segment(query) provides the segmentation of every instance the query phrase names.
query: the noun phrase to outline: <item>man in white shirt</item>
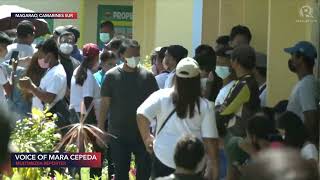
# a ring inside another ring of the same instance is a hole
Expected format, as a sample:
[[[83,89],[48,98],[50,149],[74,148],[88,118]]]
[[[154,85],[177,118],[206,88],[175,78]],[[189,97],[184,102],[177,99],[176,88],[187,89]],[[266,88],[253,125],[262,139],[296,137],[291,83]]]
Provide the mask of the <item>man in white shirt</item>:
[[[224,101],[229,93],[235,82],[236,76],[235,72],[232,70],[231,65],[230,52],[231,54],[232,48],[227,46],[216,50],[218,51],[216,53],[217,56],[217,59],[215,71],[218,76],[223,79],[223,86],[220,90],[215,101],[215,105],[218,106],[218,105],[222,105]]]
[[[170,71],[170,73],[167,78],[165,82],[164,88],[168,88],[172,87],[174,82],[173,81],[175,73],[175,69],[180,60],[188,56],[188,50],[182,46],[180,45],[172,45],[170,46],[169,46],[165,54],[164,61],[165,65],[168,67],[168,71]]]
[[[17,43],[14,43],[8,46],[7,49],[8,52],[5,58],[7,60],[9,60],[11,58],[12,54],[14,51],[18,51],[18,57],[19,59],[32,56],[36,50],[32,45],[33,42],[35,37],[35,27],[30,21],[24,20],[19,23],[17,27]],[[26,63],[25,66],[27,65]]]
[[[260,103],[261,107],[266,107],[266,102],[267,88],[266,81],[267,63],[267,57],[266,55],[262,53],[256,52],[256,68],[254,71],[254,76],[259,86],[259,93]]]
[[[162,66],[164,70],[162,70],[159,74],[155,76],[157,83],[160,89],[163,89],[165,85],[165,82],[168,77],[169,73],[170,72],[166,70],[167,68],[168,67],[164,66],[164,65],[163,61],[164,63],[165,52],[166,52],[168,47],[162,47],[158,53],[156,59],[156,64],[162,64]]]
[[[318,105],[319,101],[319,85],[316,79],[313,74],[313,69],[317,55],[316,49],[310,42],[304,41],[300,41],[292,47],[283,49],[284,51],[291,54],[291,57],[288,62],[288,66],[290,71],[298,75],[299,80],[293,89],[288,102],[287,110],[292,112],[296,114],[303,120],[309,134],[313,143],[318,144],[319,136],[319,115],[318,111],[319,109]]]

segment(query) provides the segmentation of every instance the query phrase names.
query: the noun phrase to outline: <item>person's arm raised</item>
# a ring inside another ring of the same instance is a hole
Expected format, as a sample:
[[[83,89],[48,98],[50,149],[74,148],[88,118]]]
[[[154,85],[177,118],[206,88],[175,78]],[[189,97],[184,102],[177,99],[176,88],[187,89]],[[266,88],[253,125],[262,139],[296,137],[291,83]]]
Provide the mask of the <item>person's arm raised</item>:
[[[38,87],[33,83],[29,77],[25,77],[19,80],[19,84],[22,89],[25,89],[32,93],[35,96],[39,98],[42,102],[47,103],[52,103],[54,100],[56,96],[57,95],[43,90]]]

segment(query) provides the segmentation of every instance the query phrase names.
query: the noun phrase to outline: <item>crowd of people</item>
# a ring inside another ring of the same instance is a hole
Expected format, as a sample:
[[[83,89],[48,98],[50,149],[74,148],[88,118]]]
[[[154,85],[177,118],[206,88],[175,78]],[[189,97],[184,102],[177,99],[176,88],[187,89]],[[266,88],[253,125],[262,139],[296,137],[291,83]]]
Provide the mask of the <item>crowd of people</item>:
[[[319,160],[319,102],[320,98],[319,83],[313,74],[317,53],[314,45],[306,41],[301,41],[283,51],[291,56],[288,62],[288,67],[299,79],[288,100],[282,100],[274,107],[267,107],[267,56],[250,46],[252,36],[248,27],[239,25],[233,27],[229,35],[220,36],[213,46],[202,44],[195,49],[194,57],[190,57],[191,52],[181,45],[173,45],[155,48],[151,55],[152,71],[148,71],[140,62],[140,46],[138,42],[117,34],[111,21],[101,23],[99,44],[87,43],[80,50],[76,44],[81,34],[76,27],[70,25],[57,27],[51,37],[37,44],[33,44],[36,29],[30,21],[21,21],[17,27],[17,35],[14,41],[4,32],[0,32],[0,102],[8,109],[16,114],[16,119],[30,116],[33,108],[56,113],[58,117],[57,126],[61,128],[78,121],[87,114],[86,123],[92,124],[117,138],[100,137],[107,140],[108,148],[99,141],[94,141],[95,150],[103,153],[103,157],[108,160],[109,179],[127,180],[133,153],[136,166],[136,176],[137,180],[160,179],[199,180],[204,179],[235,180],[243,178],[248,180],[259,178],[265,179],[310,180],[319,177],[316,166]],[[91,171],[95,175],[101,175],[101,171]],[[61,134],[67,133],[65,128]]]

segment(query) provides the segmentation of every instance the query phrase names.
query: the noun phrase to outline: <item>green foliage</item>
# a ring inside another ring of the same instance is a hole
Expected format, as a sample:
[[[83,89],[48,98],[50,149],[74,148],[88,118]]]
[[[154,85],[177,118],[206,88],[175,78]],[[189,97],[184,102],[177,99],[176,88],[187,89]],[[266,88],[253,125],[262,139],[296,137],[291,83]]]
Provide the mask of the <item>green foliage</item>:
[[[145,57],[141,59],[141,65],[147,69],[147,70],[151,71],[152,70],[151,57],[147,55],[146,57],[145,55]]]
[[[53,149],[57,142],[61,139],[61,135],[57,133],[57,129],[55,123],[57,116],[50,113],[46,113],[46,114],[42,112],[37,110],[33,110],[33,114],[31,118],[27,118],[17,121],[16,126],[12,134],[11,138],[12,144],[16,149],[17,152],[52,152]]]
[[[16,152],[52,152],[52,151],[56,144],[61,138],[61,134],[57,133],[57,128],[54,122],[57,120],[57,116],[51,113],[47,113],[34,109],[32,111],[32,117],[23,119],[17,121],[16,126],[12,133],[11,138],[12,145],[15,149]],[[28,180],[31,179],[36,180],[41,178],[39,177],[46,176],[50,172],[50,168],[13,168],[14,175],[11,179],[24,179]]]

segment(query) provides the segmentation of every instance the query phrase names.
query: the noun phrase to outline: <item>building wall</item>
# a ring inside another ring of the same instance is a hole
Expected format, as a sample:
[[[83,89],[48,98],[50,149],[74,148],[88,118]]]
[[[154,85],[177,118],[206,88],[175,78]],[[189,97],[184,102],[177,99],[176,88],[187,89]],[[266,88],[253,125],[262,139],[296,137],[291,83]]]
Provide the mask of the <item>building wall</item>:
[[[83,2],[81,4],[83,11],[81,12],[84,12],[82,16],[83,18],[81,21],[81,32],[85,32],[83,34],[83,38],[81,44],[90,43],[96,43],[97,22],[97,9],[99,4],[104,5],[132,5],[132,0],[79,0]]]
[[[192,27],[193,7],[193,0],[182,0],[184,1],[176,0],[175,1],[169,0],[156,0],[156,6],[155,13],[156,11],[155,20],[155,47],[160,46],[166,46],[174,44],[178,44],[182,45],[188,49],[189,53],[192,52],[192,31],[193,25]]]

